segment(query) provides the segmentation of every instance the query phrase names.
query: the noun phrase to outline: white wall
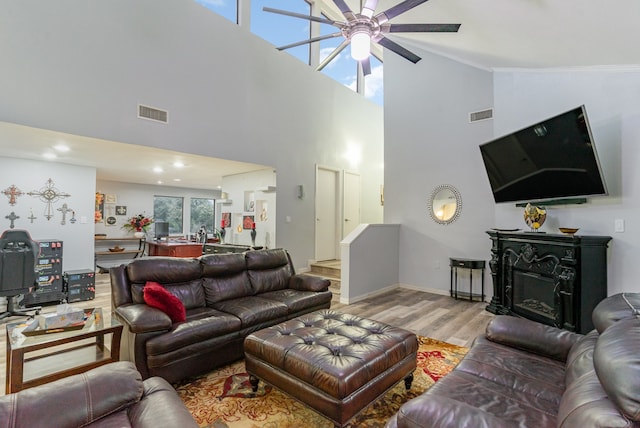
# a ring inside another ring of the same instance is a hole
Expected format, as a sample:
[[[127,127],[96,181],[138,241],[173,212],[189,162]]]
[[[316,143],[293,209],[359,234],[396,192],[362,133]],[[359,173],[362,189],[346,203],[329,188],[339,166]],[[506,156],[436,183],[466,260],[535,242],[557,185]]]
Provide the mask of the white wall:
[[[490,260],[490,239],[484,232],[493,226],[494,205],[482,163],[478,145],[492,136],[492,121],[469,123],[469,113],[492,107],[493,86],[491,73],[413,48],[423,59],[415,65],[393,54],[385,55],[385,223],[401,224],[399,244],[399,282],[421,289],[448,293],[450,284],[449,257],[463,257]],[[442,184],[450,184],[458,189],[462,197],[462,213],[459,219],[451,225],[439,225],[432,220],[428,212],[428,200],[434,188]]]
[[[1,0],[0,28],[7,37],[0,37],[3,65],[0,69],[0,120],[74,134],[274,166],[278,179],[276,231],[278,245],[290,251],[298,268],[314,257],[314,173],[316,164],[359,172],[362,176],[362,221],[382,222],[382,209],[379,204],[379,189],[383,181],[383,116],[381,108],[250,33],[190,0],[121,0],[97,1],[59,0],[54,2]],[[169,125],[136,119],[137,103],[169,110]],[[352,145],[362,154],[362,163],[354,167],[344,156]],[[297,198],[296,190],[301,183],[309,191],[304,201]],[[292,223],[284,222],[285,216],[291,217]]]
[[[2,223],[1,231],[10,229],[10,221],[4,217],[13,212],[21,218],[15,220],[15,229],[26,229],[34,240],[58,239],[63,241],[63,271],[83,269],[94,269],[93,244],[94,225],[93,220],[95,187],[96,177],[94,168],[73,166],[48,162],[40,162],[0,157],[0,169],[2,176],[0,187],[2,191],[14,185],[24,194],[17,197],[15,205],[11,206],[7,196],[0,194],[0,219]],[[26,194],[33,191],[39,192],[48,188],[47,183],[50,178],[53,183],[53,193],[58,194],[69,194],[68,197],[53,198],[51,206],[51,219],[46,218],[48,204],[39,197]],[[73,213],[68,213],[64,226],[62,222],[62,213],[58,210],[64,204],[74,211],[76,221],[72,222]],[[33,221],[28,218],[33,214],[35,218]]]
[[[583,104],[586,108],[597,150],[610,196],[591,198],[587,204],[550,207],[547,211],[547,220],[540,230],[556,234],[558,227],[580,227],[579,234],[612,236],[608,258],[608,294],[626,291],[640,291],[637,279],[640,275],[640,220],[640,177],[637,172],[640,158],[640,67],[619,67],[621,68],[553,70],[500,70],[495,73],[495,124],[496,136],[516,130]],[[495,222],[498,227],[525,227],[522,220],[522,208],[515,208],[513,204],[500,204],[496,206]],[[614,219],[623,219],[625,223],[625,233],[614,233]]]

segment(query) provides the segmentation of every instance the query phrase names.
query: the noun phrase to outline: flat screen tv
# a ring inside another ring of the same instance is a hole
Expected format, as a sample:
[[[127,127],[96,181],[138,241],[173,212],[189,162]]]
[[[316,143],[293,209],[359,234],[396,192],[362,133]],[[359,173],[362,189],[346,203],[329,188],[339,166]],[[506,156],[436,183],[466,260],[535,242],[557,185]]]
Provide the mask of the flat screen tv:
[[[578,198],[607,194],[606,188],[584,105],[528,127],[480,145],[480,150],[493,194],[496,203],[509,202],[531,202]]]

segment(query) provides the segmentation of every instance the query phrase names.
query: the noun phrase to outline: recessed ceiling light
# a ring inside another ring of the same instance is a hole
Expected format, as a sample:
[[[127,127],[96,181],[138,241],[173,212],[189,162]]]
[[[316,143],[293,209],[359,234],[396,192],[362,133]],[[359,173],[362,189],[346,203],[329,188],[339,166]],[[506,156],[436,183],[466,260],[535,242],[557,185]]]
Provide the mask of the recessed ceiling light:
[[[179,182],[182,180],[179,178],[174,178],[173,181],[175,182]]]
[[[70,151],[70,147],[64,144],[58,144],[54,146],[54,149],[60,152],[66,152]]]
[[[57,158],[56,154],[51,152],[47,152],[43,154],[43,157],[47,159],[53,159]]]
[[[181,161],[177,161],[173,163],[173,166],[177,168],[181,168],[184,167],[184,163],[181,162]]]
[[[163,181],[159,180],[158,179],[157,184],[163,184]]]
[[[153,171],[157,173],[159,173],[163,172],[163,169],[161,167],[157,166],[153,168]]]
[[[217,189],[221,189],[222,187],[223,186],[219,185],[218,184]]]

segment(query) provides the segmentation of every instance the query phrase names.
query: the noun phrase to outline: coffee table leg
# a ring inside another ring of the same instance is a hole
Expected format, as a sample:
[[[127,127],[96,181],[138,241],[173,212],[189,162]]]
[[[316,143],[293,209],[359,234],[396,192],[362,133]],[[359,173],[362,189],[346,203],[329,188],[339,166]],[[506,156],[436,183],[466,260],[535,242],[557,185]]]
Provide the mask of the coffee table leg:
[[[259,378],[253,375],[250,375],[249,377],[249,381],[252,387],[252,390],[254,393],[257,392],[259,383]]]
[[[413,373],[411,373],[404,379],[405,385],[406,390],[409,390],[411,387],[414,377]]]

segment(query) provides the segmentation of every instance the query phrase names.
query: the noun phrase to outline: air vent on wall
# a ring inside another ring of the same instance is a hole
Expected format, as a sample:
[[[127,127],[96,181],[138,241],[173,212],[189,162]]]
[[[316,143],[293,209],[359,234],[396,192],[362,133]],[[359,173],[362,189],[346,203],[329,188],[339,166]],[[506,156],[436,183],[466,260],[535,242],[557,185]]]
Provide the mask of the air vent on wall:
[[[139,104],[138,107],[138,117],[141,118],[163,123],[168,123],[168,111],[163,110]]]
[[[474,122],[484,120],[492,119],[493,115],[493,112],[491,108],[484,110],[470,113],[469,119],[470,117],[470,122]]]

